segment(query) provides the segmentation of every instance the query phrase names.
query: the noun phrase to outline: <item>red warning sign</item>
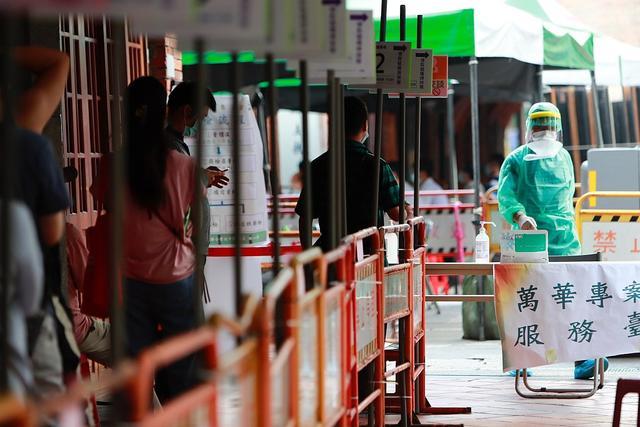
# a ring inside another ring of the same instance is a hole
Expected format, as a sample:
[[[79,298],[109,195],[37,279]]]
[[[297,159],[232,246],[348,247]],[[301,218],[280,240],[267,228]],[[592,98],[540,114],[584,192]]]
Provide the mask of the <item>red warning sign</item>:
[[[448,56],[438,55],[434,56],[432,86],[432,93],[426,96],[432,97],[445,98],[448,96]]]

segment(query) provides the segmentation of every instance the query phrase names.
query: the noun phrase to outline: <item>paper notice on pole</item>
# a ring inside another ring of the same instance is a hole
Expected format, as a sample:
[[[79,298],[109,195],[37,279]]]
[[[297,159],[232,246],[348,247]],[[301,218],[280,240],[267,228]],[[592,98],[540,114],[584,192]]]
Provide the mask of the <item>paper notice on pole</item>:
[[[396,89],[402,90],[408,88],[411,52],[411,45],[407,42],[379,42],[376,46],[376,84],[377,88]]]
[[[58,18],[61,14],[70,13],[95,14],[103,14],[108,12],[111,0],[36,0],[0,0],[0,9],[13,9],[22,13],[28,6],[29,13],[39,17],[53,17]],[[124,13],[120,15],[123,17]]]
[[[321,0],[322,5],[321,12],[319,19],[323,26],[322,32],[325,37],[322,44],[322,50],[317,56],[321,57],[336,58],[344,58],[346,54],[346,21],[347,17],[346,0]]]
[[[373,89],[383,89],[388,92],[408,90],[410,79],[411,55],[411,44],[408,42],[378,42],[376,45],[376,81],[375,85],[352,85],[356,88]]]
[[[130,26],[135,32],[146,33],[150,35],[163,35],[174,30],[180,23],[180,18],[182,15],[180,8],[186,6],[179,0],[104,0],[108,5],[103,13],[114,18],[127,16]]]
[[[272,10],[268,31],[269,35],[268,42],[262,52],[258,52],[259,57],[268,52],[277,57],[292,58],[307,58],[322,51],[324,41],[326,38],[324,33],[325,27],[316,17],[323,13],[323,7],[317,0],[270,0]]]
[[[448,56],[440,55],[435,55],[433,58],[433,67],[432,88],[431,93],[425,97],[442,98],[447,98],[448,94]]]
[[[412,51],[411,74],[409,88],[411,92],[421,93],[422,92],[432,92],[433,58],[432,49],[413,49]]]
[[[425,49],[423,50],[418,50],[418,56],[414,56],[412,63],[411,87],[405,91],[405,96],[409,98],[413,97],[434,98],[446,98],[448,95],[448,56],[435,55],[431,56],[432,66],[432,75],[430,85],[426,80],[426,75],[427,59],[422,52],[431,50]],[[422,64],[419,62],[424,62],[425,79],[421,82],[421,77]],[[389,93],[389,98],[397,97],[400,95],[397,93]],[[425,90],[416,90],[415,87],[421,87]]]
[[[332,59],[308,61],[308,78],[310,83],[325,82],[328,70],[333,70],[338,78],[342,79],[344,83],[355,84],[375,84],[374,59],[374,24],[372,11],[360,10],[350,10],[347,14],[347,30],[346,57],[342,59]],[[289,61],[288,69],[300,70],[297,62]]]
[[[111,0],[114,5],[113,10],[117,11],[124,10],[131,19],[135,30],[153,35],[163,35],[168,32],[177,34],[179,42],[185,47],[189,47],[195,37],[201,37],[205,43],[205,49],[252,49],[259,43],[266,43],[267,30],[266,19],[269,1],[265,0],[222,0],[208,1],[178,0]]]
[[[240,99],[240,182],[233,182],[232,145],[231,134],[232,96],[216,96],[217,111],[209,113],[203,121],[203,167],[215,166],[222,170],[228,169],[226,176],[230,178],[229,185],[221,189],[214,187],[207,189],[207,197],[209,201],[211,225],[210,238],[210,246],[234,245],[233,199],[236,187],[241,189],[241,237],[243,246],[266,242],[268,229],[266,195],[263,171],[263,144],[255,116],[252,109],[249,96],[243,94]],[[195,155],[195,139],[190,138],[186,141],[191,147],[191,154]]]

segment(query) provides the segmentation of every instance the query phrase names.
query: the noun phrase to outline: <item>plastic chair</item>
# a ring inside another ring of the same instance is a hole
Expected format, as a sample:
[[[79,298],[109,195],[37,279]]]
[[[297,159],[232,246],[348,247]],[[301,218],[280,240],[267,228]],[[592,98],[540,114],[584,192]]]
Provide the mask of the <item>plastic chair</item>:
[[[626,379],[619,378],[617,382],[614,411],[612,427],[616,427],[620,426],[621,411],[622,403],[624,396],[629,393],[635,393],[639,394],[639,400],[640,398],[640,380]],[[637,425],[640,425],[640,403],[638,407],[637,418]]]
[[[527,369],[516,370],[515,383],[515,389],[518,395],[525,398],[554,399],[578,399],[591,397],[600,389],[604,387],[604,358],[595,359],[593,383],[592,387],[588,389],[582,388],[554,388],[542,387],[536,388],[531,386],[528,381]],[[592,254],[566,256],[549,256],[549,262],[599,262],[601,259],[601,253],[594,253]],[[522,378],[522,383],[530,393],[523,392],[520,388],[520,378]]]

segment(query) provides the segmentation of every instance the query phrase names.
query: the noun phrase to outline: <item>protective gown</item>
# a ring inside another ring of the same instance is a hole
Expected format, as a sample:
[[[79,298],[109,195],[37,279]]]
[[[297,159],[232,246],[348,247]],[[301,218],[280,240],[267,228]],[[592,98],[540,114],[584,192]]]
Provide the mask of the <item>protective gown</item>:
[[[574,185],[575,180],[572,161],[569,153],[563,147],[554,157],[529,161],[524,160],[524,156],[535,153],[527,145],[523,145],[512,152],[505,160],[500,172],[498,193],[499,211],[517,230],[518,226],[513,219],[514,214],[520,211],[535,219],[539,230],[547,230],[549,243],[548,247],[549,255],[579,255],[581,250],[576,227],[573,203]]]

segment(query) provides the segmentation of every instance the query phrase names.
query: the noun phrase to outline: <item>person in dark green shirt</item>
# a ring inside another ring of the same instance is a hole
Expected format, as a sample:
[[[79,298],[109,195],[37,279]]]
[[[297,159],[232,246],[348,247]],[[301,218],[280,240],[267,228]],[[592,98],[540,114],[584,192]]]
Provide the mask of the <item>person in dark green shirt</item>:
[[[384,213],[386,212],[392,220],[397,221],[399,217],[400,189],[387,162],[381,159],[380,164],[379,197],[377,223],[371,224],[371,207],[374,195],[375,156],[364,146],[368,136],[368,113],[366,105],[361,99],[351,96],[344,99],[346,182],[346,199],[347,233],[351,234],[371,226],[384,226]],[[329,161],[329,153],[325,152],[311,163],[312,187],[312,217],[318,219],[321,233],[326,233],[329,228],[330,214]],[[295,211],[300,217],[300,231],[304,229],[303,219],[305,187],[303,188]],[[328,250],[328,240],[321,237],[315,245]],[[412,208],[407,204],[407,217],[412,217]]]

